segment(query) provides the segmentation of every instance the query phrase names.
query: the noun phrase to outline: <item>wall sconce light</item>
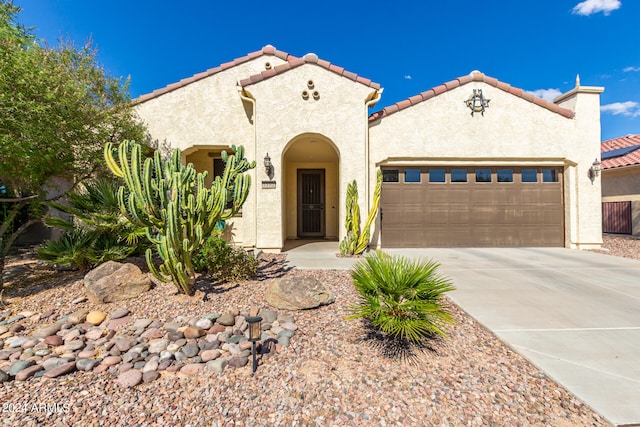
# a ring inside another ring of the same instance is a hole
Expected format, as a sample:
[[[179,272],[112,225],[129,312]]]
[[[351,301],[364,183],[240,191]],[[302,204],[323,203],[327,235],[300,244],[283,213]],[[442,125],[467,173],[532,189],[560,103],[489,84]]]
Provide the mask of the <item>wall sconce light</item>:
[[[265,172],[269,179],[272,179],[274,170],[273,165],[271,162],[271,159],[267,153],[265,157],[264,158],[264,162]]]
[[[258,316],[248,317],[247,316],[246,320],[249,326],[249,339],[252,343],[252,357],[253,361],[252,366],[252,376],[254,375],[257,369],[256,346],[256,342],[260,340],[261,336],[261,325],[262,317]]]
[[[594,182],[595,178],[599,176],[601,169],[601,162],[596,158],[589,169],[589,177],[592,183]]]
[[[485,99],[482,92],[482,89],[473,89],[473,93],[465,102],[467,107],[471,109],[471,114],[473,117],[474,113],[480,112],[483,117],[486,107],[487,109],[489,105],[490,99]]]

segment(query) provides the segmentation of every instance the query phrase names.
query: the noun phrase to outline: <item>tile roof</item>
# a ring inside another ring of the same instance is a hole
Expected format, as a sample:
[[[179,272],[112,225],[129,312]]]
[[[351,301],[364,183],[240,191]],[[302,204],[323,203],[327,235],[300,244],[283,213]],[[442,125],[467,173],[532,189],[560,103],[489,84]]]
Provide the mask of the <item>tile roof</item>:
[[[305,64],[315,64],[341,76],[370,87],[377,90],[380,90],[380,84],[375,83],[368,79],[346,70],[327,61],[318,58],[316,54],[312,53],[308,53],[301,58],[289,57],[286,63],[277,66],[271,69],[242,80],[239,82],[242,87],[245,87],[281,74]]]
[[[278,50],[274,47],[270,45],[266,45],[261,50],[253,52],[241,57],[237,58],[232,61],[224,63],[218,66],[184,79],[160,89],[155,90],[151,93],[143,95],[133,100],[133,104],[141,103],[157,97],[187,85],[243,63],[261,56],[266,55],[275,56],[286,61],[299,59],[287,53]]]
[[[627,150],[621,150],[622,155],[616,156],[609,158],[603,158],[601,165],[603,170],[627,166],[640,165],[640,149],[636,149],[625,153],[623,152]],[[623,148],[636,146],[640,145],[640,134],[631,134],[623,137],[616,138],[601,142],[601,152],[602,154]]]
[[[462,76],[402,101],[373,113],[369,117],[369,121],[375,121],[381,118],[396,112],[432,98],[445,92],[472,82],[483,82],[491,86],[499,88],[505,92],[510,93],[565,117],[570,118],[574,118],[574,112],[526,92],[522,89],[517,88],[477,71],[475,71],[468,75]]]

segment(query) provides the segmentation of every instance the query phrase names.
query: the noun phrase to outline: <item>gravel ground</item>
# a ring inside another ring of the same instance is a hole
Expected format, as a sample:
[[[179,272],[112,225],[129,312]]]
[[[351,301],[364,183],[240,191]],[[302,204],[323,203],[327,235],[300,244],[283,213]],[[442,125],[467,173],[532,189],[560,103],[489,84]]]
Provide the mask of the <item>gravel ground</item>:
[[[640,260],[640,238],[625,235],[605,234],[603,237],[603,242],[602,249],[595,252],[597,252],[633,259]]]
[[[34,263],[13,263],[14,274],[4,294],[11,312],[32,311],[38,313],[50,310],[65,314],[84,308],[111,312],[126,306],[135,319],[148,317],[168,320],[180,315],[192,316],[235,308],[246,311],[252,306],[264,306],[263,296],[269,282],[284,275],[314,275],[336,296],[336,303],[318,309],[293,313],[299,329],[291,340],[291,346],[262,361],[255,376],[250,375],[250,367],[231,369],[194,378],[166,372],[156,381],[129,389],[120,388],[109,373],[77,372],[54,379],[37,378],[22,382],[12,381],[0,384],[0,399],[3,411],[0,425],[22,426],[123,425],[256,426],[277,425],[360,426],[481,425],[504,426],[599,426],[608,424],[581,402],[504,344],[454,305],[449,304],[457,322],[449,331],[449,339],[430,342],[429,349],[410,355],[388,346],[373,335],[363,321],[347,321],[348,307],[356,298],[348,273],[337,271],[284,271],[281,266],[283,255],[262,255],[260,276],[255,280],[221,285],[202,283],[196,297],[178,296],[171,284],[156,284],[152,290],[125,304],[72,304],[73,300],[84,294],[78,273],[51,271]],[[613,254],[618,245],[607,239],[607,246]]]

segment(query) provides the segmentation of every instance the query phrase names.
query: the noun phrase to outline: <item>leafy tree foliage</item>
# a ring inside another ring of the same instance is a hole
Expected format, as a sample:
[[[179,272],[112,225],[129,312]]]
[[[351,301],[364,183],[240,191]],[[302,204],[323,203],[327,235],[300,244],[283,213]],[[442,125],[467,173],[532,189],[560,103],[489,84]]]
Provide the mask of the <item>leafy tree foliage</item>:
[[[0,222],[0,287],[5,258],[19,234],[32,224],[40,220],[44,212],[43,203],[55,188],[54,177],[76,183],[104,168],[101,154],[105,141],[116,144],[125,139],[147,140],[145,127],[134,116],[128,94],[128,82],[109,76],[97,62],[95,50],[90,43],[79,49],[66,41],[55,47],[47,46],[16,21],[20,8],[5,0],[0,1]],[[26,208],[31,212],[26,222],[17,224],[16,219]]]

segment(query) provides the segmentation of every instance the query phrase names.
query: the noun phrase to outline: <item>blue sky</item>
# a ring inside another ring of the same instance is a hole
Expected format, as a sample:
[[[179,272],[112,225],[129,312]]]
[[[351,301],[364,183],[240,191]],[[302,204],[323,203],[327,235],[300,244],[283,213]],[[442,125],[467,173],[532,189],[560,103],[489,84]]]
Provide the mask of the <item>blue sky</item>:
[[[268,44],[298,57],[312,51],[322,58],[381,84],[385,88],[382,99],[374,111],[477,69],[491,76],[544,97],[551,97],[574,87],[577,73],[583,86],[605,86],[602,98],[602,140],[640,132],[640,33],[637,22],[640,17],[640,0],[486,0],[409,1],[351,0],[244,2],[215,1],[112,0],[108,1],[67,0],[13,0],[23,9],[18,19],[22,25],[33,27],[36,35],[55,46],[62,35],[80,46],[91,37],[99,50],[99,59],[111,76],[131,76],[131,97],[136,97],[259,49]]]

